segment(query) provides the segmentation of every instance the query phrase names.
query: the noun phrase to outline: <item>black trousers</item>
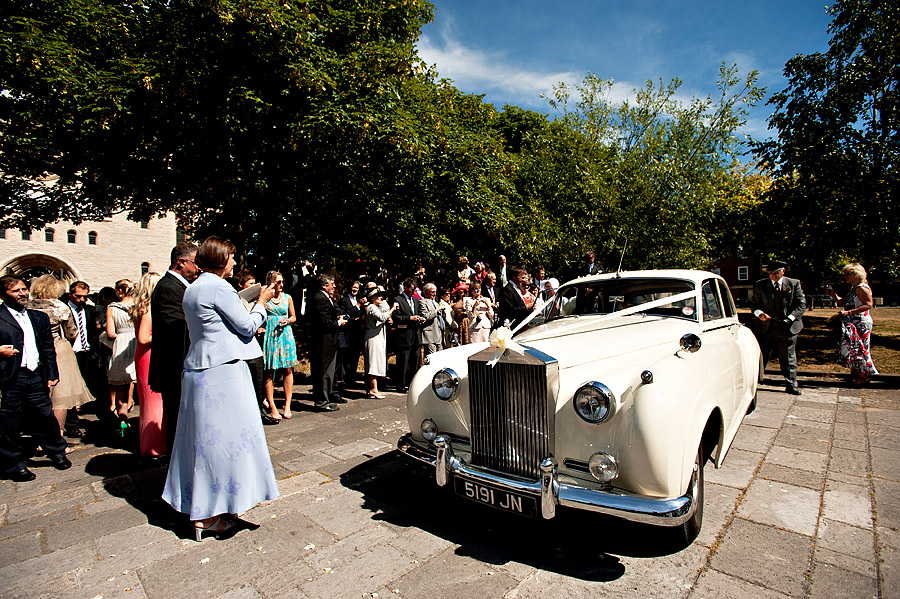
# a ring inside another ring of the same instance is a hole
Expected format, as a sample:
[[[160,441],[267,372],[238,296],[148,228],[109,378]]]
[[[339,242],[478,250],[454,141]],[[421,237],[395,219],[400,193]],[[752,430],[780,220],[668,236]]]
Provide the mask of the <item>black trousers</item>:
[[[311,371],[313,403],[320,407],[328,404],[339,397],[334,388],[335,372],[337,357],[337,344],[334,338],[325,339],[313,336],[311,340]]]
[[[10,388],[3,390],[0,400],[0,470],[8,474],[21,470],[26,466],[29,452],[22,445],[21,432],[23,427],[30,432],[35,443],[40,445],[48,456],[61,456],[65,455],[66,443],[59,430],[59,425],[52,412],[52,406],[47,383],[41,373],[30,371],[24,368],[20,369],[16,380]]]
[[[249,370],[254,390],[257,398],[259,409],[265,411],[263,403],[266,398],[264,383],[264,361],[262,357],[245,360]]]
[[[166,437],[166,455],[171,457],[175,437],[177,430],[177,424],[181,398],[181,377],[179,373],[177,387],[173,385],[160,391],[163,404],[163,419],[165,423]]]
[[[395,376],[395,383],[397,387],[408,387],[419,366],[419,345],[405,347],[401,346],[396,347],[397,368],[397,372]]]

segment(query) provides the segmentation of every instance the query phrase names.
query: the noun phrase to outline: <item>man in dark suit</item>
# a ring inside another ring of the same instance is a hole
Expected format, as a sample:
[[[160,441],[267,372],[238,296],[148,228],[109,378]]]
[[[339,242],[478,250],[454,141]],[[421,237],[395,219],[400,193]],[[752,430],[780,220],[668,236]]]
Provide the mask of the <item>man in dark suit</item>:
[[[358,374],[358,364],[364,341],[364,313],[366,301],[365,296],[360,293],[360,285],[359,281],[352,281],[348,293],[343,294],[338,303],[338,308],[341,313],[347,316],[347,324],[340,329],[339,338],[338,361],[336,369],[340,369],[340,376],[335,376],[339,387],[345,388],[356,381]]]
[[[501,326],[508,326],[512,329],[527,316],[531,311],[526,305],[520,290],[520,285],[524,285],[527,280],[527,272],[523,269],[517,266],[508,267],[510,280],[508,284],[502,288],[500,295],[498,315],[498,324]]]
[[[99,400],[108,397],[108,387],[104,369],[101,365],[101,358],[99,336],[100,330],[96,320],[95,309],[86,303],[91,288],[84,281],[75,281],[70,285],[68,295],[63,298],[72,313],[74,322],[78,331],[76,337],[71,341],[81,375],[91,394]],[[76,408],[68,410],[65,429],[65,435],[76,439],[84,434],[80,428]],[[98,401],[97,415],[102,419],[108,416],[105,402]]]
[[[334,376],[338,347],[338,331],[347,321],[345,315],[338,316],[336,305],[332,298],[335,287],[334,277],[324,274],[316,275],[315,281],[307,293],[306,314],[310,328],[310,355],[313,402],[316,409],[325,412],[332,412],[340,409],[335,403],[343,401],[334,390]]]
[[[754,286],[751,307],[756,318],[752,323],[752,328],[759,342],[762,352],[764,367],[774,350],[779,360],[781,372],[786,382],[786,392],[796,395],[802,394],[797,383],[797,365],[796,350],[797,336],[803,327],[802,316],[806,308],[805,297],[799,280],[790,278],[784,276],[786,263],[778,261],[772,261],[766,266],[768,278],[757,281]]]
[[[32,440],[41,446],[53,466],[62,471],[72,466],[65,454],[66,443],[61,434],[58,423],[52,412],[49,387],[57,384],[59,377],[49,316],[39,311],[26,309],[28,290],[24,282],[17,277],[8,275],[0,278],[0,297],[3,301],[0,311],[0,477],[19,482],[34,480],[36,476],[26,468],[28,455],[21,441],[21,428],[25,417],[32,430]]]
[[[182,305],[185,288],[200,275],[194,261],[198,247],[190,243],[179,243],[172,250],[169,270],[159,281],[151,298],[151,317],[153,330],[148,381],[152,390],[160,393],[162,397],[166,437],[167,456],[171,456],[176,430],[181,394],[181,383],[185,356],[190,343]]]
[[[396,368],[395,383],[398,392],[405,393],[412,378],[419,366],[419,350],[421,343],[420,331],[425,319],[422,308],[418,299],[414,297],[415,289],[415,279],[408,278],[403,281],[401,293],[394,298],[393,303],[399,307],[392,316],[395,326],[396,356]]]

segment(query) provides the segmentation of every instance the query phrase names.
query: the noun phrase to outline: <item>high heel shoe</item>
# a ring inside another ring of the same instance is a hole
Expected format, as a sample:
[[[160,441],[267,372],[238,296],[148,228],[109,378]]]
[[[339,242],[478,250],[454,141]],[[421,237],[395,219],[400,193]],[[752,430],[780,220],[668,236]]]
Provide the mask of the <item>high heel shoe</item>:
[[[195,540],[200,543],[204,535],[212,536],[217,539],[221,538],[236,528],[236,523],[229,519],[218,516],[213,522],[206,526],[198,525],[199,521],[194,523]]]

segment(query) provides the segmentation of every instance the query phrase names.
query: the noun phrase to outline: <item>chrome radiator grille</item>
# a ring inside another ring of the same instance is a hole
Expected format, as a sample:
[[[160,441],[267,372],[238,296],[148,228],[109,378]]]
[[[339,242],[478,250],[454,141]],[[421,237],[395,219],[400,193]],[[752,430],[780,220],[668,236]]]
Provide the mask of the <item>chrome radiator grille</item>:
[[[530,355],[522,356],[509,352],[493,367],[487,366],[487,362],[493,354],[493,350],[486,350],[470,357],[468,364],[470,410],[471,416],[472,464],[537,481],[540,476],[539,466],[542,459],[550,455],[550,418],[548,414],[548,369],[546,363]]]

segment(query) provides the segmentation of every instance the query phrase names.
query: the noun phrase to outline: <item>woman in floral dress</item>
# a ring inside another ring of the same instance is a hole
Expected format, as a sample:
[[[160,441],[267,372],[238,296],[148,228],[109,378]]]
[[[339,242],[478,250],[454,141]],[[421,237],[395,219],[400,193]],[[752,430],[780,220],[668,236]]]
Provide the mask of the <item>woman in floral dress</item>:
[[[874,303],[872,291],[867,282],[867,273],[859,263],[850,263],[841,270],[845,280],[851,287],[850,292],[843,298],[839,296],[829,287],[828,291],[837,304],[844,304],[844,309],[832,317],[841,321],[841,335],[838,353],[838,364],[850,368],[851,381],[857,385],[867,383],[872,375],[878,374],[871,357],[871,334],[873,323],[871,313]]]
[[[295,340],[291,326],[296,320],[294,306],[291,296],[283,291],[284,285],[284,276],[278,271],[268,271],[266,278],[266,285],[274,285],[274,296],[265,305],[267,313],[264,342],[265,388],[270,415],[277,420],[282,418],[274,405],[274,377],[277,370],[284,370],[283,384],[285,399],[283,418],[292,418],[291,406],[293,387],[293,366],[297,364]]]

